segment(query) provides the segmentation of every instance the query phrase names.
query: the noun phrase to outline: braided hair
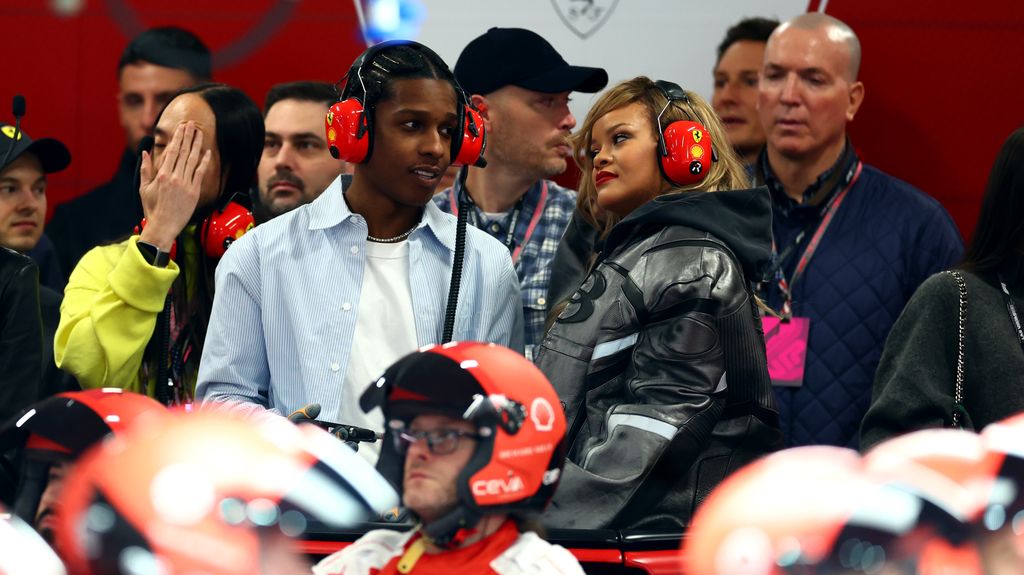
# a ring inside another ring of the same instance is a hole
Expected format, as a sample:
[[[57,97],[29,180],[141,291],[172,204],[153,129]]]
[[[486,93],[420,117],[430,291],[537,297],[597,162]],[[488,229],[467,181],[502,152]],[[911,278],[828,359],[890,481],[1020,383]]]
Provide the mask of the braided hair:
[[[416,79],[435,79],[447,81],[456,87],[454,76],[444,61],[430,49],[415,43],[397,43],[381,48],[360,66],[353,65],[346,78],[342,99],[353,96],[359,97],[366,109],[372,109],[377,103],[388,100],[394,96],[392,84],[395,80]]]

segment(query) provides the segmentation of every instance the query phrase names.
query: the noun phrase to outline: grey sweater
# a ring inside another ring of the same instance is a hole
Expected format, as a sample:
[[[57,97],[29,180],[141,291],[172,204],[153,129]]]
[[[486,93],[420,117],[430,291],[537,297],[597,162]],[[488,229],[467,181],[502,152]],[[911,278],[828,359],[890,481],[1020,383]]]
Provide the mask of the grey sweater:
[[[861,424],[861,449],[865,450],[889,437],[919,429],[951,425],[954,399],[958,329],[958,290],[954,277],[945,273],[938,273],[926,280],[913,295],[888,336],[874,381],[871,404]],[[1024,410],[1024,353],[1010,318],[1002,291],[996,279],[961,271],[967,283],[967,303],[965,337],[964,403],[968,417],[960,419],[964,427],[981,430],[984,426]],[[1010,286],[1019,314],[1024,314],[1024,300],[1020,299],[1021,291]]]

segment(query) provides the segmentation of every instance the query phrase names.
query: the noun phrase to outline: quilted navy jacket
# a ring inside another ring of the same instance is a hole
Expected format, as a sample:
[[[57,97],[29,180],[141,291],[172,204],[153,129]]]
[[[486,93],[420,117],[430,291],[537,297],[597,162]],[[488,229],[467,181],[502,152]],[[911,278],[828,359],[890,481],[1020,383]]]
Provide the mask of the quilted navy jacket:
[[[811,319],[805,376],[802,388],[775,387],[781,425],[787,445],[828,444],[857,448],[858,428],[870,402],[873,379],[885,339],[901,311],[918,286],[933,273],[948,268],[960,258],[964,246],[952,218],[937,201],[908,184],[867,165],[839,208],[802,278],[793,288],[793,314]],[[817,218],[819,208],[796,204],[767,176],[773,203],[773,233],[778,246],[787,246],[805,226]],[[770,306],[780,310],[783,300],[774,281],[765,292]],[[803,245],[782,269],[790,279]],[[762,171],[768,164],[762,159]]]

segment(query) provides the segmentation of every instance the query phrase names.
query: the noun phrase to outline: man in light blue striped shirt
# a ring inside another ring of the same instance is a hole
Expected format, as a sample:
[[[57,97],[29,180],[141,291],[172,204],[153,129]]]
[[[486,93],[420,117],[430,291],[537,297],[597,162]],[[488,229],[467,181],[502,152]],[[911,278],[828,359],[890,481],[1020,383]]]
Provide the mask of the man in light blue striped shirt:
[[[195,395],[204,403],[228,403],[237,409],[287,414],[311,403],[321,404],[321,419],[381,431],[383,422],[379,413],[363,414],[357,398],[391,363],[420,346],[441,342],[455,249],[456,218],[442,212],[429,200],[452,157],[452,140],[461,137],[450,73],[442,61],[422,46],[405,44],[368,52],[350,69],[349,80],[366,87],[361,102],[372,102],[372,143],[362,158],[340,149],[341,157],[357,163],[351,183],[337,178],[318,199],[252,230],[232,246],[217,268],[215,297]],[[499,343],[523,352],[523,321],[518,280],[507,248],[484,232],[469,226],[453,338]]]

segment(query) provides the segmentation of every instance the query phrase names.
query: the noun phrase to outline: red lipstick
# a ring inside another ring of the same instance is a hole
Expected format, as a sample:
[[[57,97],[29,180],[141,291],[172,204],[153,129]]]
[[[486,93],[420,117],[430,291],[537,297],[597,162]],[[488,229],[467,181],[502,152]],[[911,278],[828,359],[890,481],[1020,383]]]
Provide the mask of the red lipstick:
[[[618,178],[617,175],[608,171],[599,171],[594,178],[595,186],[599,187],[605,183]]]

